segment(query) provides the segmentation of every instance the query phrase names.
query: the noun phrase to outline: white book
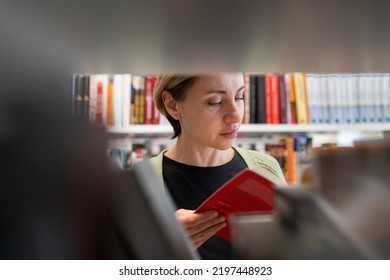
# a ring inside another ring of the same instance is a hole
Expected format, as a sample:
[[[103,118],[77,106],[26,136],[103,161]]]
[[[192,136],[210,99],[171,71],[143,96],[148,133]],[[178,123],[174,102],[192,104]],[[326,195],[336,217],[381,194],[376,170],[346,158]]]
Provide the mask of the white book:
[[[355,123],[359,122],[358,105],[358,94],[357,81],[357,77],[355,74],[351,74],[346,77],[347,86],[346,84],[347,90],[347,100],[350,119],[350,123]]]
[[[343,75],[341,74],[336,74],[334,77],[335,88],[336,106],[336,110],[338,123],[342,124],[346,122],[345,114],[346,100],[346,92],[344,91],[343,84]]]
[[[97,79],[96,75],[90,75],[89,94],[89,121],[91,124],[95,124],[96,122],[96,117],[97,97]]]
[[[359,117],[359,122],[362,123],[368,123],[369,121],[368,103],[367,99],[368,95],[368,83],[366,74],[358,74],[358,97]]]
[[[317,124],[319,123],[318,110],[316,94],[317,94],[316,84],[316,76],[313,74],[306,74],[306,88],[307,98],[309,113],[310,120],[312,124]]]
[[[373,105],[375,120],[373,121],[380,123],[382,123],[384,118],[383,111],[382,101],[381,82],[382,76],[380,73],[376,73],[372,78],[373,78]]]
[[[367,79],[366,82],[367,82],[366,99],[367,104],[368,116],[369,123],[374,123],[376,122],[375,105],[375,98],[376,100],[375,93],[375,74],[366,74]]]
[[[126,128],[130,125],[130,114],[131,94],[131,85],[132,81],[131,78],[132,78],[131,74],[125,74],[123,75],[122,96],[122,126]]]
[[[113,93],[112,100],[113,116],[112,125],[115,127],[120,127],[122,124],[122,97],[123,79],[122,75],[118,74],[114,74],[116,75],[113,75]]]
[[[330,119],[329,114],[330,116],[329,110],[330,112],[329,105],[329,101],[327,86],[327,76],[325,75],[319,75],[319,95],[318,93],[319,101],[319,106],[322,118],[322,122],[325,123],[330,123]]]
[[[385,73],[381,75],[381,98],[382,102],[383,114],[384,122],[390,123],[390,75],[389,73]]]
[[[337,106],[338,106],[337,102],[336,81],[336,76],[333,74],[329,74],[331,75],[327,75],[327,91],[328,99],[329,111],[329,115],[330,123],[335,124],[341,123],[340,122]]]

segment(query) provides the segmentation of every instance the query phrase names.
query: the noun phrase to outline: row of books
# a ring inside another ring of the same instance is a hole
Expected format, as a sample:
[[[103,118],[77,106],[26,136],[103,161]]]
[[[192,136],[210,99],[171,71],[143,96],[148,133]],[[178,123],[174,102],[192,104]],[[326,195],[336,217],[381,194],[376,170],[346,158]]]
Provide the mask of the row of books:
[[[72,113],[74,117],[88,121],[93,124],[117,127],[125,127],[136,124],[160,124],[163,120],[153,101],[153,90],[157,81],[157,75],[106,74],[74,74],[72,77]]]
[[[386,73],[356,74],[322,74],[300,73],[289,73],[287,74],[247,74],[246,79],[246,115],[243,123],[288,124],[342,124],[365,123],[390,123],[390,74]]]
[[[276,142],[270,142],[265,144],[265,152],[273,156],[277,160],[283,171],[286,181],[290,184],[296,184],[300,183],[300,174],[299,157],[309,154],[312,147],[312,138],[307,136],[288,136],[283,138]]]
[[[278,124],[343,124],[366,123],[390,123],[390,74],[386,73],[366,74],[322,74],[300,73],[276,74],[253,74],[247,73],[245,77],[246,88],[245,95],[245,111],[243,123]],[[153,99],[153,91],[158,79],[157,75],[105,74],[74,74],[72,78],[72,105],[73,115],[77,118],[83,119],[95,124],[119,127],[125,127],[136,124],[156,124],[167,123],[156,108]]]

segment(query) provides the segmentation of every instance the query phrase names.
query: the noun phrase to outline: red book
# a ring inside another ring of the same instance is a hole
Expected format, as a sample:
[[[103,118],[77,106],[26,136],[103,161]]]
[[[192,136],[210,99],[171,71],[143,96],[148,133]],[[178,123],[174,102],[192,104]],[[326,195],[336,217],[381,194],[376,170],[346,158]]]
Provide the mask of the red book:
[[[265,116],[266,122],[264,123],[271,124],[273,123],[272,116],[272,110],[271,95],[271,91],[272,75],[270,74],[266,74],[265,79]]]
[[[273,74],[270,78],[270,88],[271,118],[271,123],[275,124],[279,124],[280,123],[279,98],[279,85],[278,76],[277,74]]]
[[[153,89],[154,87],[153,76],[149,75],[146,75],[144,81],[145,85],[144,90],[144,124],[152,124],[153,115],[153,105],[154,107],[153,100]]]
[[[286,182],[282,180],[264,168],[257,167],[252,169],[245,169],[227,182],[216,191],[197,208],[195,212],[200,212],[214,209],[218,211],[221,215],[225,216],[227,223],[225,227],[215,234],[229,241],[231,240],[229,218],[230,214],[249,213],[268,213],[273,212],[275,208],[274,199],[274,186],[286,186]]]
[[[103,84],[102,82],[98,82],[97,87],[97,92],[96,111],[96,124],[100,124],[99,125],[103,124]]]

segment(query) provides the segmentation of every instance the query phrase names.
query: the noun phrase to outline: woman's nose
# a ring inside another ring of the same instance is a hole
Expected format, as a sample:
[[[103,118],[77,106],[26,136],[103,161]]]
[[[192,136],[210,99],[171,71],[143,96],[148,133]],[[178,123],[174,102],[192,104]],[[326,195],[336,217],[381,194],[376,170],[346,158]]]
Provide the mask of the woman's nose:
[[[239,123],[241,122],[243,117],[244,105],[242,101],[236,102],[235,101],[231,103],[231,106],[228,106],[225,116],[225,121],[231,123]]]

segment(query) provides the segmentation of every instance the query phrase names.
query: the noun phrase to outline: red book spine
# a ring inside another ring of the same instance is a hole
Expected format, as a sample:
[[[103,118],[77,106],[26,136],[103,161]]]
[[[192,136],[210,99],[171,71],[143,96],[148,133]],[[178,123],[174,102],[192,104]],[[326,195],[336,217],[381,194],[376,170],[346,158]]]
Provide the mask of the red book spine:
[[[96,110],[96,124],[100,124],[99,125],[103,124],[103,86],[102,82],[98,82],[97,87],[97,91]]]
[[[279,92],[278,79],[278,75],[274,74],[275,75],[271,75],[270,79],[271,87],[270,91],[271,107],[271,123],[275,124],[279,124],[280,122],[279,102]]]
[[[265,78],[266,79],[265,86],[265,103],[266,121],[265,123],[269,124],[273,123],[272,118],[272,114],[271,93],[271,75],[267,74]]]
[[[144,124],[152,124],[152,117],[153,111],[152,113],[153,103],[153,77],[149,75],[147,75],[146,77],[145,75],[145,80],[144,99]]]

